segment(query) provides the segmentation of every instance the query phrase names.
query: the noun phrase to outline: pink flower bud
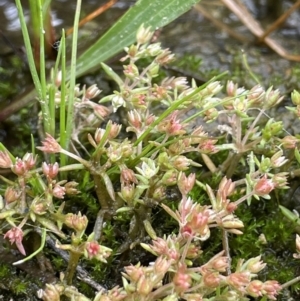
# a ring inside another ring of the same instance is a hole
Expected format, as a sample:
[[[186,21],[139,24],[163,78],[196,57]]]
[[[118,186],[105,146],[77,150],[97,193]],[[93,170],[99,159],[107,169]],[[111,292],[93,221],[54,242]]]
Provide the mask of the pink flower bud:
[[[180,256],[179,246],[173,241],[174,237],[169,236],[166,241],[163,239],[158,237],[152,242],[153,246],[148,246],[152,252],[153,252],[158,255],[157,256],[161,255],[165,256],[173,262],[177,262],[179,260]]]
[[[174,76],[170,78],[168,77],[162,80],[161,86],[168,90],[171,90],[176,88],[176,87],[182,90],[183,88],[183,90],[188,88],[187,84],[188,84],[186,77],[174,77]]]
[[[135,129],[140,129],[142,125],[142,121],[141,116],[138,112],[139,111],[133,110],[128,112],[128,120],[130,125]]]
[[[177,118],[179,111],[175,110],[177,111],[172,112],[168,117],[160,122],[157,126],[158,131],[161,132],[166,133],[173,136],[176,135],[181,135],[185,133],[184,127]]]
[[[228,276],[227,277],[227,283],[237,289],[241,291],[245,286],[249,285],[251,279],[251,275],[250,272],[245,271],[243,272],[237,272],[233,273]]]
[[[273,168],[277,168],[282,166],[283,165],[287,162],[288,162],[288,158],[287,160],[283,155],[282,157],[283,151],[281,150],[279,151],[272,156],[270,160],[271,160],[271,164]]]
[[[144,268],[140,267],[140,263],[138,263],[138,264],[134,266],[132,265],[124,267],[126,273],[133,282],[136,282],[145,274],[143,269]]]
[[[146,105],[146,98],[144,94],[134,94],[133,96],[132,94],[131,101],[132,105],[136,108],[139,108],[143,110],[143,111],[146,110],[147,106]]]
[[[226,206],[226,210],[229,214],[233,213],[237,208],[239,206],[234,203],[230,203]]]
[[[276,296],[281,289],[281,288],[280,284],[276,281],[272,280],[270,280],[263,283],[262,290],[263,294],[267,296],[268,298],[272,300],[276,300]]]
[[[251,281],[249,285],[247,286],[246,290],[249,295],[255,298],[262,296],[262,290],[263,284],[262,282],[258,280],[253,280],[255,281]]]
[[[130,79],[134,79],[138,77],[139,75],[139,71],[135,64],[131,63],[130,65],[125,65],[123,66],[124,70],[123,73],[124,71],[125,76],[129,78]]]
[[[85,244],[85,248],[87,252],[87,256],[90,260],[91,259],[97,256],[97,255],[100,250],[100,245],[95,241],[90,241],[92,242],[88,242]]]
[[[298,141],[299,143],[299,139],[295,138],[297,137],[291,136],[285,136],[281,141],[282,144],[285,149],[295,149],[297,146]]]
[[[94,301],[120,301],[124,300],[127,296],[127,294],[123,289],[123,288],[117,286],[113,288],[108,292],[108,296],[111,298],[108,300],[98,300],[94,299]]]
[[[26,253],[24,247],[22,243],[23,237],[23,231],[18,227],[13,227],[15,228],[11,228],[4,236],[4,240],[6,238],[8,238],[11,244],[15,243],[17,247],[21,254],[23,254],[25,257]]]
[[[5,200],[8,204],[13,202],[17,200],[20,196],[21,195],[21,191],[18,191],[13,188],[10,186],[8,186],[6,190],[4,195],[5,199]]]
[[[32,169],[35,165],[37,158],[37,156],[34,156],[34,155],[30,153],[26,153],[23,158],[23,160],[27,168],[27,170],[28,170]]]
[[[226,87],[226,91],[228,96],[232,96],[231,97],[236,95],[236,91],[238,87],[236,83],[235,85],[232,81],[228,81]]]
[[[93,259],[94,258],[100,261],[105,262],[106,262],[106,258],[109,257],[112,251],[112,250],[104,246],[100,245],[99,244],[97,241],[92,241],[94,240],[90,241],[87,241],[84,246],[84,256],[89,259]]]
[[[94,135],[95,142],[98,144],[101,142],[103,135],[104,137],[105,131],[105,130],[101,128],[97,128]]]
[[[173,165],[177,170],[182,171],[187,170],[189,168],[190,164],[190,160],[185,157],[186,156],[180,155],[175,157],[171,160]]]
[[[61,151],[61,147],[58,143],[50,134],[46,133],[46,137],[44,141],[42,142],[43,146],[37,147],[40,150],[46,153],[59,153]]]
[[[191,277],[188,273],[186,265],[182,263],[179,263],[178,266],[177,272],[174,277],[173,279],[174,287],[175,285],[175,290],[179,292],[184,292],[190,288],[192,281]]]
[[[164,185],[169,186],[175,185],[177,182],[178,171],[174,170],[168,170],[164,175],[161,180]]]
[[[120,177],[121,183],[133,183],[137,184],[138,183],[137,179],[133,170],[128,168],[123,168],[121,171],[121,175]]]
[[[159,255],[163,255],[167,253],[168,249],[168,247],[167,242],[163,239],[158,237],[154,240],[153,240],[151,248],[155,254],[159,256]]]
[[[276,187],[271,179],[267,179],[267,175],[265,175],[260,179],[258,180],[254,187],[254,193],[259,196],[269,195],[268,194]]]
[[[26,174],[28,170],[26,165],[24,161],[19,158],[16,158],[15,164],[13,164],[11,168],[14,173],[19,176],[22,176]]]
[[[151,125],[155,120],[156,119],[154,115],[150,114],[152,115],[147,116],[145,123],[147,125]]]
[[[207,240],[210,235],[210,230],[208,225],[209,221],[212,211],[206,206],[201,206],[198,204],[194,204],[189,197],[188,199],[184,200],[184,204],[179,206],[180,222],[180,232],[185,239],[191,236],[197,236],[201,240]]]
[[[191,139],[187,144],[186,146],[189,146],[191,144],[198,144],[202,142],[208,135],[203,129],[203,126],[198,126],[196,129],[195,128],[191,134]]]
[[[264,103],[264,107],[267,109],[269,109],[275,106],[280,103],[283,99],[285,97],[281,96],[280,95],[280,91],[278,90],[272,90],[272,87],[266,91]]]
[[[218,194],[224,200],[230,195],[234,192],[235,187],[235,183],[230,179],[228,179],[225,177],[227,176],[223,177],[219,185]]]
[[[53,164],[48,164],[45,162],[43,162],[42,165],[42,170],[45,176],[49,177],[50,179],[54,179],[57,175],[59,171],[59,166],[57,162],[56,162]]]
[[[138,44],[143,44],[148,43],[151,39],[153,35],[153,32],[151,31],[151,27],[149,27],[145,28],[142,24],[138,29],[136,37]]]
[[[100,119],[102,119],[109,115],[110,113],[110,109],[102,105],[94,104],[93,107],[94,112],[96,116]]]
[[[201,153],[210,154],[210,153],[214,153],[218,152],[218,148],[214,145],[217,143],[217,140],[213,139],[205,139],[199,144],[198,148],[199,148]]]
[[[193,259],[199,257],[199,255],[204,251],[200,250],[200,247],[192,243],[189,246],[188,250],[187,251],[186,257],[189,259]]]
[[[57,185],[56,183],[53,189],[53,196],[60,199],[63,199],[66,192],[66,191],[65,187],[60,186],[57,182]]]
[[[216,258],[211,262],[211,267],[215,270],[219,272],[225,272],[229,265],[229,261],[227,257],[225,256],[221,256]]]
[[[99,95],[101,92],[102,91],[98,89],[97,84],[94,84],[88,88],[85,93],[85,98],[90,99],[92,99]]]
[[[30,207],[30,210],[34,212],[34,213],[38,215],[42,215],[45,214],[48,208],[48,207],[45,202],[40,201],[36,200],[38,201],[33,201]]]
[[[194,231],[193,230],[190,225],[183,225],[185,226],[181,227],[180,232],[184,239],[187,239],[195,235]]]
[[[158,101],[163,99],[163,98],[167,97],[168,93],[167,92],[167,88],[162,86],[159,86],[155,84],[153,88],[152,95],[153,100],[154,100]]]
[[[78,232],[84,232],[85,228],[86,229],[88,222],[88,220],[86,216],[84,215],[82,216],[80,212],[76,215],[76,214],[69,213],[65,216],[65,220],[64,222],[68,227],[73,229]]]
[[[214,288],[218,287],[221,281],[219,274],[220,273],[212,272],[208,272],[203,275],[203,281],[205,286],[209,288]]]
[[[3,168],[10,168],[12,165],[13,164],[11,159],[7,151],[0,151],[0,167]]]
[[[109,134],[109,140],[116,138],[119,134],[121,130],[122,126],[123,125],[119,125],[115,123],[113,123],[112,122],[111,127]]]
[[[251,102],[251,104],[253,104],[261,101],[263,96],[265,95],[265,91],[264,90],[260,85],[257,85],[253,87],[249,92],[248,98]]]
[[[162,256],[159,256],[155,261],[153,268],[154,268],[154,272],[159,274],[163,274],[167,273],[168,270],[171,265],[171,264],[170,260],[167,259]]]
[[[137,283],[136,289],[137,293],[141,294],[143,296],[148,296],[153,289],[153,285],[150,279],[144,275],[143,276],[142,274]]]
[[[155,61],[160,65],[165,65],[171,63],[173,60],[174,62],[175,55],[171,53],[172,52],[167,49],[163,49],[161,53],[156,57]]]
[[[224,251],[222,251],[211,258],[206,264],[201,267],[201,273],[204,274],[208,271],[213,270],[219,272],[225,272],[229,265],[229,262],[228,257],[224,256]]]

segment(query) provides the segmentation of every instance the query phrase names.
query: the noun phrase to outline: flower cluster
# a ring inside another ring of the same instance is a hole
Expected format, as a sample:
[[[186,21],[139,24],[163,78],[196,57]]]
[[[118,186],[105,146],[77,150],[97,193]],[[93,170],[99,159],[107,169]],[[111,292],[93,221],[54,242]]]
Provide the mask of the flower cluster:
[[[163,300],[176,300],[180,299],[189,300],[203,300],[210,295],[218,288],[224,288],[228,286],[229,290],[225,289],[219,290],[219,297],[232,300],[247,300],[245,296],[260,297],[266,296],[269,300],[276,300],[276,297],[281,288],[278,282],[273,280],[269,280],[264,282],[254,279],[260,271],[264,269],[266,265],[262,261],[260,256],[246,260],[239,260],[234,272],[227,274],[228,268],[230,268],[230,261],[223,251],[214,256],[203,265],[193,267],[193,260],[203,254],[197,241],[198,237],[198,231],[191,232],[195,235],[182,235],[181,229],[177,235],[173,234],[163,238],[156,237],[151,244],[141,244],[145,249],[157,256],[156,260],[148,266],[144,267],[138,264],[125,267],[125,273],[123,273],[123,289],[116,287],[111,290],[107,295],[100,293],[97,300],[115,300],[111,295],[113,291],[118,291],[119,300],[131,300],[143,296],[148,298],[145,300],[161,300],[161,298],[166,298]],[[191,220],[191,217],[186,213],[193,210],[198,216],[199,212],[199,207],[190,199],[183,199],[179,205],[178,211],[175,213],[168,209],[167,210],[171,215],[177,219],[180,228],[183,219]],[[166,283],[162,282],[168,273],[169,281]],[[207,234],[202,240],[209,239]],[[194,217],[191,222],[195,222]]]
[[[194,82],[190,85],[185,77],[170,77],[159,79],[159,69],[174,60],[174,55],[158,43],[150,43],[152,35],[150,28],[141,27],[137,34],[137,43],[125,49],[126,55],[120,60],[125,63],[122,78],[106,65],[101,63],[102,68],[116,83],[118,87],[112,94],[100,98],[99,103],[95,102],[101,92],[95,84],[88,87],[75,86],[74,126],[70,135],[70,149],[62,141],[65,133],[59,137],[45,132],[45,138],[37,149],[46,155],[44,160],[51,162],[40,162],[37,155],[26,153],[22,158],[16,158],[4,148],[0,152],[0,167],[11,171],[15,180],[1,176],[5,183],[4,199],[0,198],[0,218],[6,232],[3,237],[16,246],[21,254],[26,255],[22,239],[38,229],[56,236],[56,251],[68,253],[68,268],[57,283],[48,285],[38,293],[43,300],[59,300],[63,295],[76,300],[89,300],[70,285],[81,257],[106,263],[112,252],[125,258],[131,249],[140,244],[157,258],[145,266],[136,262],[124,268],[122,274],[123,285],[98,293],[93,301],[162,300],[166,301],[181,300],[219,300],[246,301],[250,297],[275,300],[282,287],[276,280],[261,281],[255,278],[266,267],[260,256],[248,259],[235,258],[236,265],[231,264],[228,240],[235,235],[242,235],[245,219],[239,213],[239,206],[251,205],[252,198],[266,202],[271,202],[273,190],[288,189],[289,178],[299,176],[300,154],[298,150],[299,139],[289,134],[284,136],[283,122],[270,118],[260,126],[261,120],[267,110],[281,102],[283,98],[278,91],[271,88],[265,90],[260,85],[247,90],[229,80],[222,95],[223,86],[215,78],[199,88]],[[210,238],[214,227],[223,234],[219,246],[210,250],[201,247]],[[300,116],[300,94],[294,90],[291,97],[296,108],[289,108]],[[61,106],[60,73],[55,83],[56,106]],[[300,258],[300,240],[297,235],[295,258]],[[72,209],[73,198],[85,215]],[[149,63],[142,70],[138,66],[139,59]],[[167,224],[156,225],[156,215]],[[112,240],[117,233],[122,236],[122,242]],[[295,221],[294,215],[285,210],[286,216]],[[110,231],[105,227],[109,223],[115,231]],[[174,219],[170,224],[166,212]],[[64,159],[58,164],[58,153]],[[89,225],[88,216],[94,215],[89,219],[95,223]],[[173,189],[176,193],[172,197],[169,192]],[[104,247],[103,241],[113,248]],[[210,258],[204,262],[202,255]],[[212,123],[214,130],[207,126]]]

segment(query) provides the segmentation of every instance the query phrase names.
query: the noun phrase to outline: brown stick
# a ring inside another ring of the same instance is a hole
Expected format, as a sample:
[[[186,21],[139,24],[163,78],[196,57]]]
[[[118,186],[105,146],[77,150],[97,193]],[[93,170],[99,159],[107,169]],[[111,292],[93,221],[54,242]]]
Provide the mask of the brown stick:
[[[115,4],[118,0],[110,0],[105,4],[103,5],[93,12],[80,21],[78,27],[80,27],[82,26],[88,22],[101,14]],[[66,31],[66,36],[67,36],[73,33],[74,28],[71,28]]]
[[[259,39],[258,42],[263,42],[266,37],[275,30],[282,25],[282,23],[286,20],[288,16],[292,13],[299,7],[300,7],[300,0],[299,0],[292,6],[283,14],[273,23],[270,26]]]
[[[208,11],[201,5],[200,4],[196,4],[195,6],[194,4],[194,9],[195,9],[199,12],[206,18],[212,22],[215,26],[228,33],[229,35],[242,42],[248,42],[248,39],[244,37],[244,36],[237,33],[228,26],[222,22],[218,20]]]
[[[260,25],[253,17],[242,3],[238,2],[236,2],[233,0],[221,0],[240,20],[255,36],[259,38],[264,35],[264,31]],[[293,55],[286,52],[286,50],[282,47],[274,40],[269,37],[265,37],[264,41],[267,46],[268,46],[275,52],[282,57],[292,61],[295,61],[300,62],[300,55]]]

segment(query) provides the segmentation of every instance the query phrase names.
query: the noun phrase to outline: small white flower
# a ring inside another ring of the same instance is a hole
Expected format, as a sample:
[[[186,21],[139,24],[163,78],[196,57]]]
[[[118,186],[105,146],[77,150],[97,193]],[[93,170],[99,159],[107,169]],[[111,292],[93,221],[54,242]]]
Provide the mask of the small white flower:
[[[126,107],[126,103],[124,99],[119,95],[115,95],[112,99],[113,112],[116,112],[118,108],[124,106],[122,107]]]

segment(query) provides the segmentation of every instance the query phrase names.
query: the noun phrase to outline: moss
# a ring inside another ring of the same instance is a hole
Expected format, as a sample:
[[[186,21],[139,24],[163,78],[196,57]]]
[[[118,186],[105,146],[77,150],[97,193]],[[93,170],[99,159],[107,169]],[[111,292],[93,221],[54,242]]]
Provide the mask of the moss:
[[[9,276],[11,272],[11,270],[9,266],[10,265],[5,264],[1,264],[0,267],[0,279],[3,279]]]
[[[11,283],[11,289],[14,294],[18,295],[22,295],[27,294],[27,291],[29,286],[29,282],[25,281],[24,280],[24,279],[19,278],[15,278]]]
[[[64,270],[66,268],[66,264],[65,259],[64,261],[61,257],[57,256],[53,256],[51,259],[51,263],[52,263],[54,268],[56,269],[54,270]]]

